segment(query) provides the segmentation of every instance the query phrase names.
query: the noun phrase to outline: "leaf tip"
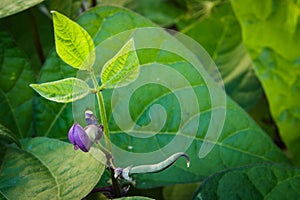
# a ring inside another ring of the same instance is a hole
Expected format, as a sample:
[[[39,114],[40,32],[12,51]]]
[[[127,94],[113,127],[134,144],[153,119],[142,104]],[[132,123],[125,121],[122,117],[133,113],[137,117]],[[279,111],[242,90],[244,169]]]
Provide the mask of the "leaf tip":
[[[34,89],[36,85],[37,84],[29,84],[30,87]]]

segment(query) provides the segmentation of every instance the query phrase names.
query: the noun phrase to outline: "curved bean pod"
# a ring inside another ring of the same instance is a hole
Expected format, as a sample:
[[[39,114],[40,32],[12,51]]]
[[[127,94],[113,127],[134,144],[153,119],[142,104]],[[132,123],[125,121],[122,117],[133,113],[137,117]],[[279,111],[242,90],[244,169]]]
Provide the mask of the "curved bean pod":
[[[190,160],[188,155],[182,152],[181,152],[171,155],[170,157],[163,161],[159,163],[150,165],[144,165],[136,166],[132,167],[132,166],[127,167],[122,170],[122,177],[127,180],[131,181],[130,175],[144,173],[152,173],[159,172],[169,167],[173,164],[181,157],[185,157],[187,162],[187,166],[188,168],[190,164]]]

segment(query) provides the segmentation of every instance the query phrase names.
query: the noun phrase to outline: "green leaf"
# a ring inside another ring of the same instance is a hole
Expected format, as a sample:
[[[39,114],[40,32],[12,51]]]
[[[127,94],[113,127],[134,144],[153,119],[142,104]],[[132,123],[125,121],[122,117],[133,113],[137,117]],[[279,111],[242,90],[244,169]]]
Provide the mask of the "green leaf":
[[[74,78],[66,78],[66,79],[50,82],[39,84],[30,84],[30,88],[31,87],[42,96],[47,99],[53,101],[63,103],[73,102],[83,98],[89,94],[89,85],[84,81],[80,79]]]
[[[78,69],[85,70],[91,70],[92,66],[95,61],[95,49],[93,41],[90,35],[79,25],[63,15],[55,11],[52,11],[53,17],[54,28],[56,49],[58,54],[62,60],[71,66]]]
[[[182,7],[172,1],[158,0],[141,0],[137,1],[130,1],[124,5],[126,7],[137,12],[156,23],[163,27],[169,27],[176,23],[184,13],[184,11]]]
[[[0,6],[0,18],[2,18],[17,13],[34,6],[44,1],[45,0],[13,0],[15,1],[7,0],[2,0]]]
[[[163,195],[165,200],[185,199],[191,199],[193,195],[193,193],[199,185],[199,183],[191,183],[189,184],[180,184],[169,186],[164,187],[163,190]]]
[[[5,18],[0,20],[0,29],[8,32],[15,41],[18,46],[26,55],[34,72],[36,76],[38,76],[42,65],[44,63],[46,55],[47,55],[52,51],[54,46],[53,27],[51,18],[42,13],[39,7],[34,7],[30,9]],[[18,24],[18,26],[12,26],[12,24]],[[22,23],[19,22],[22,21]]]
[[[203,19],[202,18],[187,26],[187,27],[181,31],[191,37],[200,43],[210,55],[216,64],[222,77],[227,94],[230,96],[244,108],[248,109],[255,105],[261,96],[263,91],[257,78],[254,72],[254,66],[250,57],[242,43],[241,30],[240,25],[235,17],[229,2],[224,2],[213,10],[210,15]]]
[[[4,156],[5,158],[1,168],[0,175],[1,179],[0,184],[0,192],[9,199],[19,199],[21,194],[23,199],[30,199],[34,198],[41,199],[81,199],[87,195],[93,188],[101,177],[105,167],[105,156],[102,154],[96,154],[98,155],[97,159],[90,154],[74,150],[72,145],[58,140],[45,138],[26,139],[22,141],[23,151],[12,146],[8,148]]]
[[[255,70],[262,84],[269,102],[271,113],[279,129],[281,137],[292,154],[295,162],[300,165],[299,153],[300,155],[300,136],[299,131],[300,116],[299,112],[300,108],[300,89],[299,72],[300,62],[300,53],[299,49],[300,43],[300,30],[299,12],[300,6],[299,1],[280,1],[276,2],[270,0],[266,1],[236,0],[232,0],[231,2],[237,17],[242,27],[243,41],[251,56],[255,63]]]
[[[80,17],[78,23],[86,28],[95,41],[95,45],[100,44],[104,40],[116,33],[131,29],[135,26],[141,27],[146,26],[153,25],[151,22],[143,18],[135,18],[136,14],[125,11],[120,12],[120,8],[108,7],[103,7],[98,11],[89,13],[89,11]],[[47,100],[39,96],[35,98],[34,105],[34,116],[36,123],[37,135],[63,139],[67,139],[67,132],[74,122],[71,104],[59,104]],[[52,52],[47,59],[42,68],[39,83],[47,82],[68,77],[72,77],[76,76],[77,71],[73,68],[70,67],[59,58],[56,52]],[[110,30],[106,32],[102,31],[98,32],[101,23],[105,18],[106,24],[114,24],[114,26],[106,25],[105,29]],[[106,61],[103,61],[100,56],[97,56],[96,61],[97,65],[103,66]],[[121,47],[111,54],[111,59]],[[96,17],[95,13],[99,14],[100,17]],[[107,53],[101,51],[101,55]],[[111,18],[107,17],[111,14]]]
[[[2,125],[0,123],[0,142],[1,144],[1,140],[6,141],[8,143],[14,142],[15,143],[21,148],[21,145],[18,139],[12,132]]]
[[[123,44],[135,35],[146,31],[145,35],[139,37],[145,40],[134,41],[136,46],[143,42],[153,44],[166,41],[171,42],[158,48],[136,48],[141,67],[138,79],[123,87],[103,90],[103,93],[111,138],[115,148],[114,155],[117,166],[124,167],[131,165],[154,164],[164,160],[169,152],[161,149],[176,138],[177,143],[170,147],[170,151],[178,151],[183,147],[187,148],[186,153],[191,157],[191,165],[188,169],[184,159],[180,159],[171,167],[162,172],[151,174],[140,174],[133,177],[138,188],[146,188],[177,183],[201,181],[210,175],[225,169],[256,163],[269,162],[275,162],[288,163],[287,157],[273,143],[269,138],[248,115],[248,114],[229,98],[226,98],[227,104],[220,107],[226,109],[226,117],[219,120],[211,119],[213,111],[219,112],[220,108],[213,104],[210,95],[214,95],[208,89],[213,89],[218,98],[223,98],[223,92],[205,72],[200,74],[186,59],[175,53],[186,52],[186,47],[179,45],[177,40],[173,40],[171,35],[158,28],[152,31],[148,28],[134,32],[122,33],[125,31],[145,27],[156,27],[150,22],[141,16],[121,8],[105,6],[93,8],[80,16],[78,23],[86,29],[93,38],[98,51],[95,70],[100,77],[101,67],[116,54]],[[41,129],[50,129],[49,133],[61,138],[66,136],[58,136],[57,132],[71,126],[73,120],[67,121],[66,118],[72,118],[72,110],[70,106],[63,108],[41,101],[37,113]],[[54,74],[69,76],[73,73],[64,65],[56,66],[60,63],[57,56],[53,52],[43,70],[40,82],[49,81],[50,77],[54,79]],[[215,122],[216,127],[225,119],[225,123],[220,136],[213,147],[212,151],[204,158],[199,158],[199,150],[203,144],[210,144],[206,136],[211,120]],[[182,120],[189,124],[195,122],[187,116],[198,116],[200,112],[199,123],[190,126],[190,136],[181,135],[179,131]],[[143,85],[135,90],[131,90],[137,80],[143,78],[151,83]],[[154,82],[161,80],[178,86],[176,91]],[[114,37],[118,37],[118,46],[109,45]],[[88,108],[94,108],[93,101],[83,104]],[[50,110],[52,114],[48,117],[41,113],[45,110]],[[103,44],[107,43],[107,51],[100,51]],[[177,52],[169,51],[163,47],[176,48]],[[160,65],[165,66],[167,71],[160,71]],[[195,96],[186,95],[190,92],[195,92]],[[179,93],[184,97],[184,101],[178,97]],[[186,142],[190,140],[191,144],[186,146]],[[54,112],[50,108],[60,109]],[[192,130],[199,124],[198,130]],[[133,122],[135,129],[130,129]],[[123,124],[127,129],[120,129]],[[122,104],[113,107],[118,102]],[[191,87],[184,87],[187,83]],[[147,153],[154,152],[152,156]]]
[[[104,88],[112,88],[116,86],[120,87],[128,84],[136,79],[139,74],[139,62],[135,49],[134,44],[134,40],[130,39],[120,50],[113,58],[106,63],[102,69],[101,77],[101,81],[103,85]]]
[[[26,57],[20,49],[18,49],[16,45],[12,39],[8,34],[4,32],[0,32],[0,108],[0,123],[14,133],[18,138],[22,138],[31,135],[30,130],[29,132],[32,122],[32,100],[34,93],[29,86],[30,83],[34,82],[34,76]]]
[[[300,193],[298,189],[300,182],[300,170],[289,166],[278,165],[274,164],[275,165],[257,165],[234,169],[225,171],[214,175],[205,180],[196,193],[193,199],[256,199],[295,199],[299,198]]]

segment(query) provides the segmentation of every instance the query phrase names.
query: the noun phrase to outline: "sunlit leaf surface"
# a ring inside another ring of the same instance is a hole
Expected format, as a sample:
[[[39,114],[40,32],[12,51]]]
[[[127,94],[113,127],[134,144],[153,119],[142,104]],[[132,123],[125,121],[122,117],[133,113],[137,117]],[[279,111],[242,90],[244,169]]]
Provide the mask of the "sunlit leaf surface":
[[[255,63],[255,70],[262,84],[268,99],[270,106],[271,113],[278,127],[283,140],[292,154],[295,162],[300,165],[299,153],[300,155],[300,137],[299,130],[300,116],[299,112],[300,108],[300,94],[299,90],[300,86],[300,53],[299,49],[300,43],[300,22],[299,17],[300,1],[269,1],[235,0],[231,0],[236,15],[242,27],[243,42]]]
[[[89,92],[89,87],[87,83],[79,79],[75,78],[68,78],[60,80],[51,82],[50,82],[39,84],[31,84],[30,86],[43,97],[49,100],[61,103],[66,103],[75,101],[85,97]]]
[[[62,60],[71,66],[78,69],[85,70],[90,70],[95,60],[95,51],[93,42],[90,36],[84,29],[74,22],[65,16],[55,11],[52,11],[53,17],[54,28],[56,49],[58,54]]]
[[[31,139],[22,140],[22,149],[15,147],[8,147],[4,154],[4,158],[0,172],[0,191],[7,199],[19,199],[22,193],[22,199],[31,199],[35,198],[40,199],[80,199],[86,196],[96,184],[100,178],[105,168],[105,158],[103,154],[96,153],[97,157],[95,157],[91,154],[73,150],[73,145],[58,140],[46,138],[37,138]]]

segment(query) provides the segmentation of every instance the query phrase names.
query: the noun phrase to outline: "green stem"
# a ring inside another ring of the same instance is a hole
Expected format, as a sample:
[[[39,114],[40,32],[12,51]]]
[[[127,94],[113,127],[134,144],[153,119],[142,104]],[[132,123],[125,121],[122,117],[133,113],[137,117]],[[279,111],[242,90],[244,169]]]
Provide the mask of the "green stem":
[[[108,129],[108,125],[105,107],[104,104],[104,100],[101,92],[103,88],[98,85],[97,79],[93,71],[90,71],[90,73],[95,89],[99,107],[101,120],[102,123],[104,128],[104,135],[106,144],[106,148],[102,147],[100,143],[98,143],[98,146],[101,151],[105,154],[107,161],[107,166],[108,164],[110,170],[114,194],[117,198],[122,196],[122,191],[120,183],[118,179],[114,177],[114,171],[116,168],[114,164],[113,159],[111,152],[111,143]]]
[[[99,87],[96,76],[95,75],[92,70],[90,73],[96,92],[97,90],[96,94],[98,102],[98,104],[100,112],[101,121],[103,125],[104,129],[104,136],[106,144],[106,147],[110,153],[112,151],[110,138],[109,134],[108,125],[107,119],[106,112],[104,104],[104,100],[101,91],[98,89]]]
[[[108,166],[113,169],[116,169],[116,166],[114,164],[112,154],[106,149],[98,142],[97,145],[100,150],[105,154],[107,161],[107,166]]]

